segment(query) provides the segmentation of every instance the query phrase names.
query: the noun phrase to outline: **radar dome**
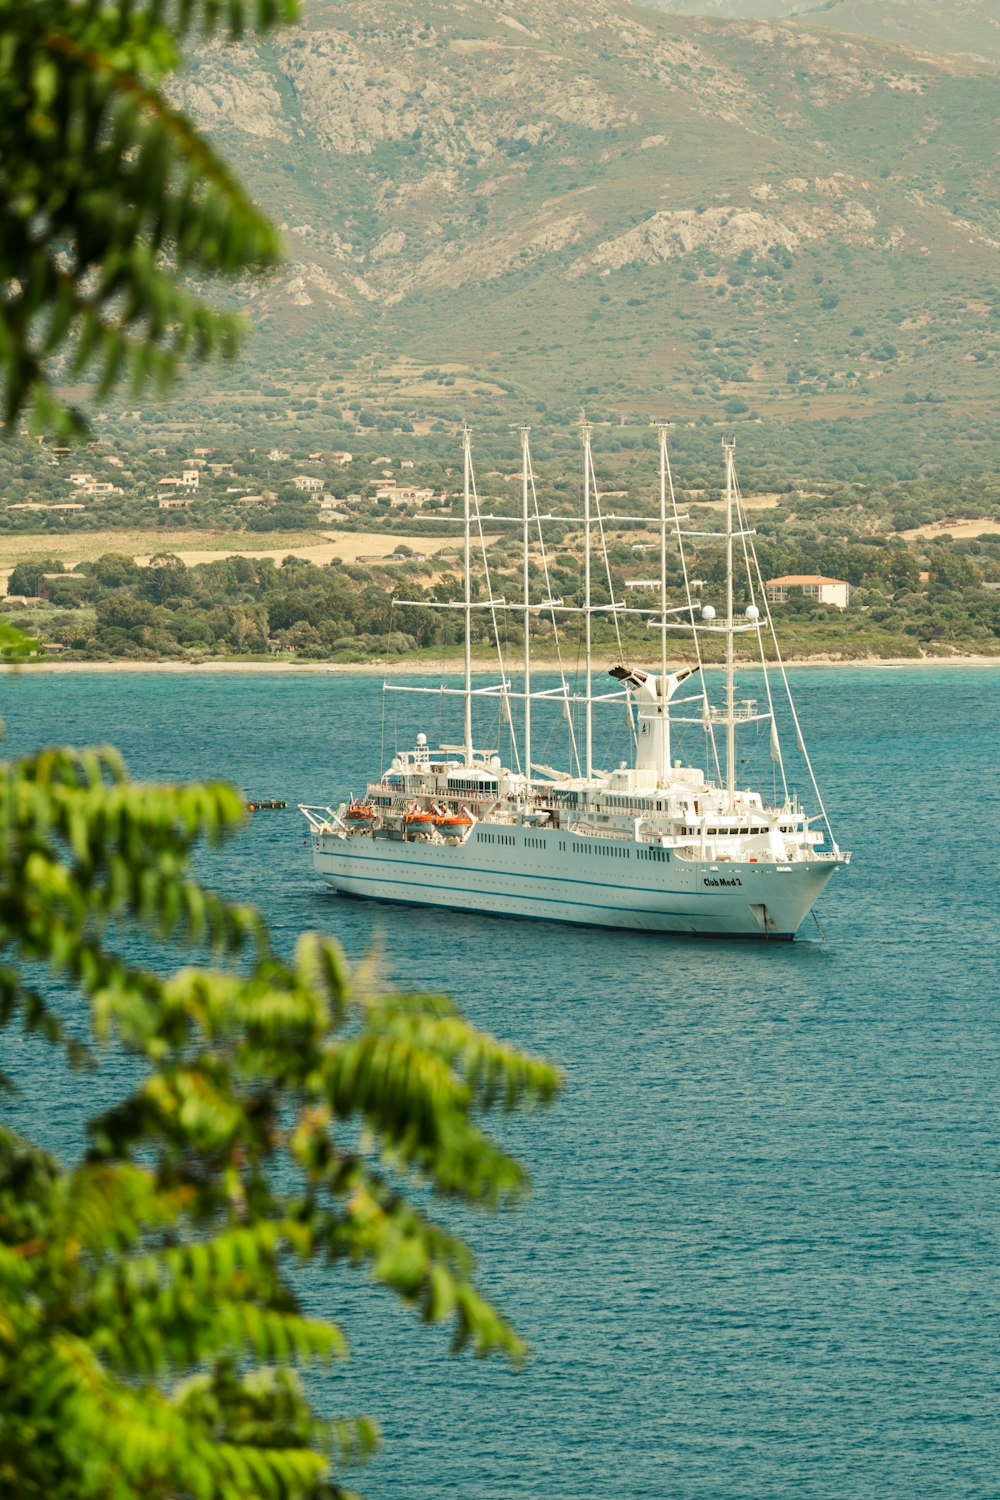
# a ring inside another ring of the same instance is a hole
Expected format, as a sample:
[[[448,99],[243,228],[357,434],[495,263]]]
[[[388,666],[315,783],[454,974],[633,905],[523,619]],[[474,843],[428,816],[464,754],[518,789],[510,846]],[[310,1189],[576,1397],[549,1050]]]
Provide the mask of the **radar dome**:
[[[706,604],[702,610],[702,616],[705,621],[713,621],[716,617],[716,610],[712,605]]]
[[[754,604],[750,604],[746,610],[746,618],[751,621],[757,621],[760,617],[760,609]]]
[[[427,736],[423,733],[419,733],[416,740],[417,746],[422,748],[427,746]]]

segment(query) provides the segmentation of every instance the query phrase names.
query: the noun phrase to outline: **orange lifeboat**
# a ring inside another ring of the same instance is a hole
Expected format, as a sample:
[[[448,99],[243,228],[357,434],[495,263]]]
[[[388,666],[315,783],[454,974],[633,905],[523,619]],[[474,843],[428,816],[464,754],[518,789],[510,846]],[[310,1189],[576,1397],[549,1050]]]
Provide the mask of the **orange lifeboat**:
[[[438,820],[437,815],[431,811],[423,810],[415,810],[405,814],[404,819],[405,824],[412,826],[430,826],[435,824]]]
[[[371,804],[352,800],[344,814],[345,820],[362,822],[374,819],[376,815],[374,808]]]
[[[451,830],[462,829],[471,827],[473,822],[472,818],[462,811],[458,813],[449,813],[437,816],[434,821],[437,827],[443,830]]]

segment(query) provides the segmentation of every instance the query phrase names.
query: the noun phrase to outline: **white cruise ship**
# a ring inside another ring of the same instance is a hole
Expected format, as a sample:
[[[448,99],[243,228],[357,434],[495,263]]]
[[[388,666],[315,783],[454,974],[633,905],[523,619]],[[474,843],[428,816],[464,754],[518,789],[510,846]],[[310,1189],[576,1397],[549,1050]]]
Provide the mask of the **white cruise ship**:
[[[476,489],[469,431],[464,432],[464,591],[459,601],[427,605],[464,614],[464,682],[460,688],[386,684],[386,690],[460,698],[464,710],[462,742],[431,748],[422,732],[361,795],[338,807],[306,806],[316,873],[341,895],[505,916],[671,933],[792,939],[830,879],[851,858],[834,839],[802,736],[735,475],[733,444],[725,445],[724,529],[716,533],[691,530],[677,505],[664,426],[659,429],[659,516],[609,515],[597,490],[589,426],[583,422],[583,508],[578,518],[542,513],[534,485],[527,428],[521,429],[522,501],[519,516],[483,512]],[[648,606],[615,597],[606,539],[608,530],[638,526],[657,528],[660,576],[629,583],[633,598],[652,593]],[[621,663],[597,680],[593,663],[594,621],[603,617],[620,637],[620,619],[637,616],[658,635],[658,662],[641,667]],[[500,652],[497,681],[478,686],[472,671],[473,611],[489,609],[497,644],[503,612],[514,612],[524,634],[516,677]],[[582,526],[584,601],[572,606],[552,596],[546,530],[567,523]],[[483,524],[517,528],[523,557],[523,589],[516,602],[493,596]],[[685,539],[714,540],[725,549],[725,584],[717,607],[701,599],[688,573]],[[625,713],[632,759],[605,770],[594,765],[595,711]],[[555,706],[566,726],[570,763],[562,770],[532,760],[533,704],[539,720]],[[744,734],[766,744],[772,796],[743,785],[738,748]],[[755,645],[763,681],[761,702],[737,697],[735,644],[738,637]],[[497,725],[510,738],[510,760],[473,742],[475,700],[492,700]],[[566,615],[580,616],[584,679],[579,687],[564,670],[559,623]],[[532,649],[540,618],[548,623],[546,649],[558,655],[557,685],[538,688],[532,682]],[[815,815],[800,803],[781,742],[779,697]],[[722,639],[721,703],[712,703],[701,658],[707,638]],[[673,757],[672,739],[702,743],[704,766]],[[668,603],[668,554],[674,548],[683,582],[678,604]],[[594,603],[594,561],[603,562],[610,602]],[[485,600],[473,583],[473,552],[480,549]],[[687,662],[671,671],[670,645],[686,648]]]

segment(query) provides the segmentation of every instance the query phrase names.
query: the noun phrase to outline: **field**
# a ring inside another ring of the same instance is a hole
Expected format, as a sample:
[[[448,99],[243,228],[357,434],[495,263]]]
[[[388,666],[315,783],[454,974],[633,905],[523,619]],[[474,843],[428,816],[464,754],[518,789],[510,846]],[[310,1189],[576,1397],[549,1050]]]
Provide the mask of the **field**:
[[[147,565],[152,555],[173,554],[190,566],[237,554],[258,558],[271,558],[280,563],[289,554],[321,565],[336,559],[351,565],[363,557],[384,557],[392,554],[402,545],[429,555],[454,546],[454,538],[363,532],[346,533],[305,531],[266,533],[267,546],[261,546],[262,534],[222,531],[215,533],[187,528],[147,530],[135,528],[60,534],[13,534],[4,538],[0,578],[4,585],[15,565],[23,559],[48,558],[61,561],[67,569],[110,553],[131,557],[141,565]]]
[[[902,531],[898,534],[909,542],[923,538],[931,539],[944,536],[949,536],[956,539],[976,539],[986,536],[1000,536],[1000,519],[945,519]]]

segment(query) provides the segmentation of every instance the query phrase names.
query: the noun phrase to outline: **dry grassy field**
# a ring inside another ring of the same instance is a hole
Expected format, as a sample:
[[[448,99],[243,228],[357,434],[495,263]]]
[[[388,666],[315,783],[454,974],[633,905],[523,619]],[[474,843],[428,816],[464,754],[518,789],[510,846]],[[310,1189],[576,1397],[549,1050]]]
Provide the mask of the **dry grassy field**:
[[[155,554],[172,553],[189,566],[236,554],[281,561],[290,554],[317,563],[328,563],[334,559],[353,564],[361,557],[388,557],[402,544],[428,556],[455,544],[453,537],[354,532],[350,533],[305,531],[258,533],[209,532],[190,528],[165,528],[152,531],[137,528],[60,534],[18,534],[5,537],[0,545],[0,578],[6,579],[18,561],[27,558],[59,559],[69,569],[79,562],[91,561],[107,553],[125,554],[145,566]]]
[[[931,538],[948,535],[956,539],[973,539],[992,534],[1000,534],[1000,519],[980,519],[961,519],[937,521],[899,532],[899,536],[907,541],[922,538]]]

